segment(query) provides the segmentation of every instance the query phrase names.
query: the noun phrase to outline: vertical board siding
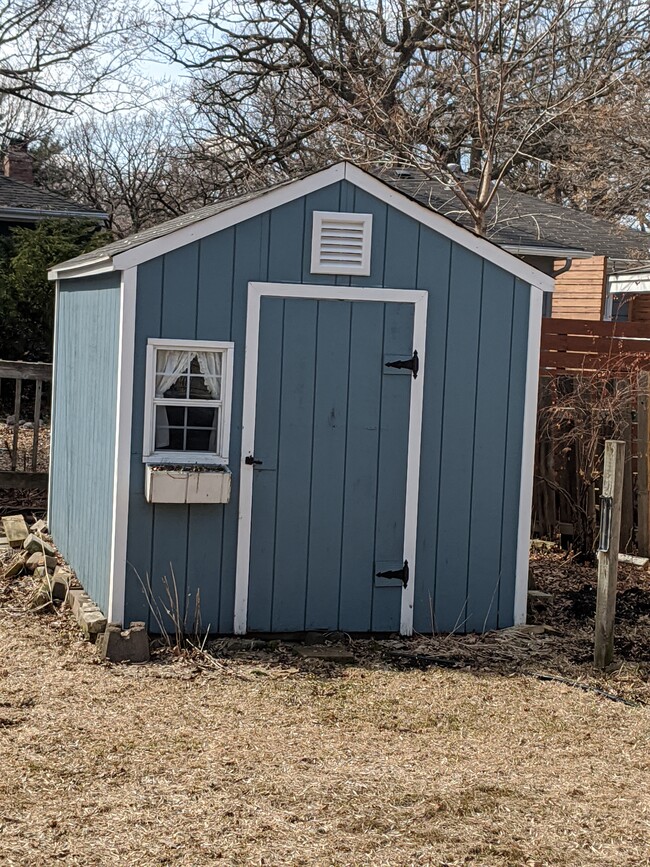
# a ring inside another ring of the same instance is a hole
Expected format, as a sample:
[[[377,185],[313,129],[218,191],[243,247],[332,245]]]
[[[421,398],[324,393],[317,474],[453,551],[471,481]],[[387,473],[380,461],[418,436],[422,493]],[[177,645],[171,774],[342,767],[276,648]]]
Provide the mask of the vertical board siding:
[[[403,556],[410,383],[411,373],[384,369],[385,349],[408,356],[412,348],[413,304],[331,300],[263,298],[260,325],[255,456],[263,463],[254,469],[248,631],[294,632],[309,629],[350,628],[350,613],[363,611],[363,629],[386,632],[399,628],[401,584],[391,581],[377,588],[374,578],[377,568],[400,568]],[[278,345],[282,347],[279,376],[271,373]],[[355,411],[355,400],[371,390],[373,401],[362,400],[362,412]],[[359,467],[367,457],[364,488],[359,487]],[[366,524],[359,533],[359,515]]]
[[[512,626],[515,589],[514,577],[516,562],[521,471],[521,458],[523,443],[523,427],[520,410],[525,401],[526,381],[526,366],[523,360],[526,356],[527,348],[530,301],[530,293],[526,284],[516,279],[512,315],[512,335],[509,377],[509,394],[506,442],[505,471],[503,475],[501,537],[501,581],[499,590],[498,627]]]
[[[51,496],[49,504],[49,518],[54,540],[62,554],[73,567],[84,588],[103,611],[107,612],[112,537],[113,489],[116,425],[120,306],[119,274],[110,275],[61,282],[58,299],[56,342],[55,397],[52,423],[54,431],[51,466]]]
[[[481,313],[482,276],[483,264],[479,257],[464,249],[454,247],[451,260],[450,292],[448,310],[448,338],[445,371],[445,399],[442,410],[442,462],[438,494],[437,513],[436,587],[433,607],[436,629],[445,631],[457,629],[463,631],[466,620],[467,588],[471,506],[473,491],[472,458],[474,449],[476,400]]]
[[[314,406],[326,405],[329,409],[326,415],[314,416],[313,427],[312,466],[325,471],[312,473],[309,508],[310,512],[310,527],[325,527],[323,534],[311,534],[306,575],[307,580],[304,619],[306,629],[314,629],[324,624],[338,623],[339,603],[339,582],[332,579],[340,570],[347,422],[350,358],[350,330],[352,305],[348,303],[319,304],[316,344],[317,349],[314,385]]]
[[[384,329],[384,306],[379,304],[354,304],[351,317],[349,358],[350,366],[357,374],[349,380],[347,416],[348,424],[344,476],[344,498],[342,512],[341,564],[340,569],[341,579],[338,604],[340,628],[348,632],[367,632],[372,627],[373,585],[357,580],[375,554],[376,501],[378,480],[379,430],[383,373],[374,362],[374,358],[383,351]]]
[[[417,288],[426,289],[429,294],[427,333],[427,351],[425,365],[425,392],[423,406],[419,499],[419,521],[416,556],[417,572],[414,599],[414,630],[423,633],[433,632],[435,626],[434,607],[436,580],[436,561],[438,530],[438,495],[442,462],[442,439],[445,386],[444,372],[446,363],[452,243],[425,227],[421,227],[418,257]]]
[[[317,322],[317,305],[304,299],[287,299],[285,305],[282,356],[281,410],[278,443],[278,485],[276,499],[275,557],[273,563],[274,584],[271,623],[273,631],[286,631],[292,629],[295,622],[302,622],[304,616],[308,551],[307,542],[310,511],[311,477],[302,470],[311,464]]]
[[[472,488],[466,617],[466,630],[480,632],[497,626],[500,579],[500,548],[495,542],[501,538],[502,504],[509,397],[509,377],[503,373],[509,370],[511,343],[514,278],[507,282],[500,270],[489,263],[484,263],[477,373],[474,447],[472,458]]]
[[[416,631],[470,631],[512,624],[514,593],[529,297],[531,287],[344,181],[138,267],[138,286],[126,620],[146,618],[147,605],[134,572],[149,576],[159,593],[172,564],[186,622],[195,618],[198,594],[203,628],[222,633],[232,632],[236,549],[247,289],[249,281],[419,288],[429,291],[414,616]],[[389,406],[397,419],[408,413],[408,399],[397,390],[400,377],[374,370],[368,355],[411,353],[399,343],[410,305],[304,304],[301,300],[263,299],[259,384],[268,398],[258,406],[256,457],[265,463],[255,473],[253,515],[273,514],[275,520],[251,541],[251,573],[269,568],[275,577],[249,597],[249,629],[257,631],[280,630],[301,611],[306,628],[318,628],[335,621],[346,631],[369,631],[382,622],[398,629],[400,589],[359,583],[357,576],[370,555],[357,541],[364,538],[376,560],[395,560],[390,541],[403,526],[404,498],[399,472],[393,480],[388,456],[399,446],[400,425],[391,428]],[[158,336],[235,341],[230,468],[233,472],[233,494],[229,505],[191,506],[148,505],[143,498],[142,429],[146,340]],[[366,278],[310,274],[312,210],[351,211],[373,214],[371,273]],[[330,474],[295,478],[278,485],[277,468],[308,447],[310,463],[331,466]],[[327,524],[327,533],[306,545],[295,545],[295,525]],[[283,395],[300,388],[296,369],[308,370],[312,388],[283,403]],[[355,377],[328,372],[328,358],[345,356]],[[329,422],[313,414],[319,400],[333,404]],[[334,587],[326,575],[338,558],[340,582]],[[373,550],[375,520],[387,549]]]

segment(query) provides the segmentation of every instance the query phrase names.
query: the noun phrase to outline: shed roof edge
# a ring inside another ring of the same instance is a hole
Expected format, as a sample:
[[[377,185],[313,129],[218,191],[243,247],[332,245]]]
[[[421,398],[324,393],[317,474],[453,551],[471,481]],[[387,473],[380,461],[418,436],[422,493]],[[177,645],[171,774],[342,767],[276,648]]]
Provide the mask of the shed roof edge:
[[[89,275],[100,263],[103,270],[126,270],[231,226],[342,180],[346,180],[459,245],[475,253],[541,291],[553,292],[554,279],[521,260],[495,243],[476,234],[411,198],[385,181],[348,162],[342,161],[328,168],[260,192],[254,197],[157,237],[143,242],[110,256],[98,250],[96,259],[73,259],[55,266],[47,273],[50,279],[69,279]]]

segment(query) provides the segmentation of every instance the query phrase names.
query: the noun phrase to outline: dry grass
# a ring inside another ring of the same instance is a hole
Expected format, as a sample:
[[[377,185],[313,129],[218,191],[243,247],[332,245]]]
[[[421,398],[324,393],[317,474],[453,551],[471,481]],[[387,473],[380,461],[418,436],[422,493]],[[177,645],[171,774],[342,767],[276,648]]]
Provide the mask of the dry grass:
[[[66,614],[38,616],[11,613],[22,597],[13,588],[0,599],[0,816],[0,863],[4,865],[381,865],[650,865],[650,708],[626,706],[559,684],[508,672],[522,669],[522,638],[514,637],[509,664],[505,640],[437,639],[416,646],[467,663],[471,645],[482,648],[472,669],[397,670],[384,662],[385,645],[362,645],[362,665],[341,669],[296,661],[287,648],[229,656],[224,649],[213,671],[188,660],[164,660],[142,667],[97,665],[92,647],[78,640]],[[606,688],[640,696],[644,688],[643,670],[630,661],[622,671],[597,681]],[[576,677],[589,676],[583,662],[552,669]],[[544,636],[529,641],[533,652]],[[543,657],[545,671],[552,668],[550,657]],[[496,657],[484,649],[492,643]]]

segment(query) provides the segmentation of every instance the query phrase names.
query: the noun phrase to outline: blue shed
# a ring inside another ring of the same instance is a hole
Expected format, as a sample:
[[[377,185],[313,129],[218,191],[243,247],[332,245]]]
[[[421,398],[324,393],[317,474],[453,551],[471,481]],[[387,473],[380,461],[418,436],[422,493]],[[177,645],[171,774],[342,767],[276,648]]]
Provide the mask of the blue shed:
[[[113,623],[145,620],[157,632],[141,583],[164,600],[166,583],[178,593],[180,617],[213,633],[232,634],[342,630],[355,633],[482,631],[525,621],[542,292],[553,290],[552,278],[347,162],[303,178],[207,207],[59,265],[50,274],[57,284],[49,518],[54,539],[86,590]]]

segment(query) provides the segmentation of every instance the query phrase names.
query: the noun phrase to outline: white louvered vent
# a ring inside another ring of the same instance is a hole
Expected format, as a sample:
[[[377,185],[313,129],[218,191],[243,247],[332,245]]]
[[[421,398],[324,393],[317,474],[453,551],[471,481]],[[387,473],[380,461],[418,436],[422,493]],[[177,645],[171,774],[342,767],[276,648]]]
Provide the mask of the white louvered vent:
[[[318,274],[359,275],[370,275],[370,266],[372,223],[372,214],[365,214],[314,211],[313,216],[313,227],[311,272]]]

